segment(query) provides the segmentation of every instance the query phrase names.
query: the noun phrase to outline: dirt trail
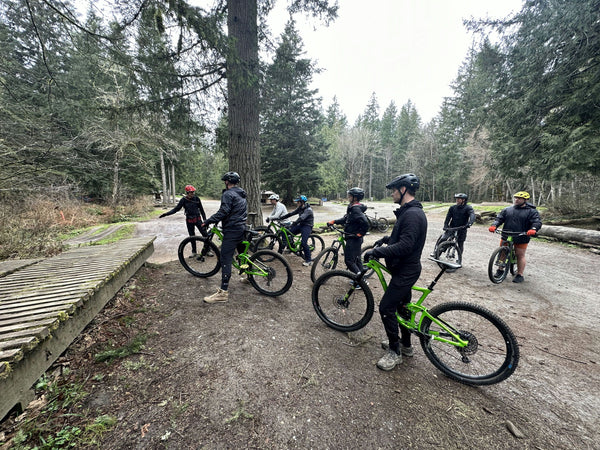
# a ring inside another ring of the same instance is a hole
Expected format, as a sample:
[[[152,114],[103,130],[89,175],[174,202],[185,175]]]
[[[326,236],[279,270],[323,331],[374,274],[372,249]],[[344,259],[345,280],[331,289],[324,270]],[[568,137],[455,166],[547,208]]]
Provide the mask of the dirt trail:
[[[91,418],[106,413],[118,418],[117,425],[104,436],[102,448],[375,448],[546,449],[599,448],[598,413],[600,406],[600,342],[598,269],[600,256],[585,250],[537,240],[530,245],[524,283],[494,285],[487,279],[487,260],[499,241],[482,226],[471,227],[466,244],[463,269],[443,276],[428,301],[429,307],[444,301],[470,301],[494,311],[511,326],[520,344],[521,360],[515,375],[498,385],[474,388],[447,379],[429,363],[415,339],[415,356],[387,374],[374,367],[382,351],[379,343],[384,334],[377,313],[365,329],[347,335],[328,329],[317,317],[312,307],[309,271],[296,256],[288,256],[294,272],[294,283],[290,291],[277,299],[258,295],[251,286],[232,281],[229,304],[207,305],[201,299],[219,286],[220,276],[200,280],[184,272],[176,259],[176,245],[186,235],[182,214],[139,225],[138,234],[156,234],[154,262],[171,261],[140,269],[128,287],[65,355],[65,359],[86,381],[84,389],[91,394],[79,411]],[[111,365],[94,364],[92,355],[109,343],[123,345],[140,332],[149,336],[143,352]],[[426,285],[437,273],[437,266],[426,259],[441,229],[443,215],[428,212],[429,227],[420,285]],[[321,221],[342,216],[345,206],[340,205]],[[374,295],[378,300],[383,292],[371,282]],[[218,206],[207,201],[205,206],[209,215]],[[125,329],[123,317],[134,318]],[[392,204],[383,208],[391,218]],[[368,235],[367,244],[380,236]]]

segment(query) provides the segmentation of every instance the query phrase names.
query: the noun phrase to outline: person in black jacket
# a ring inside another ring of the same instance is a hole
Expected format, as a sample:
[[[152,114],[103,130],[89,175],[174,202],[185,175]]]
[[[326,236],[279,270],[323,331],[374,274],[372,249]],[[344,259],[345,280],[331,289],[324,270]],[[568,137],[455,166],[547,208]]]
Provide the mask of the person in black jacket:
[[[541,218],[535,206],[527,201],[530,197],[529,192],[521,191],[514,194],[514,204],[502,210],[489,228],[489,232],[495,232],[498,226],[504,224],[503,230],[514,232],[526,232],[526,236],[514,236],[514,242],[515,254],[517,258],[517,273],[513,279],[513,282],[518,283],[525,281],[523,275],[526,265],[526,250],[531,236],[535,236],[542,226]]]
[[[239,244],[243,241],[246,229],[247,211],[247,196],[246,192],[236,185],[240,182],[240,177],[238,173],[234,172],[226,172],[221,179],[225,182],[226,189],[222,193],[220,209],[203,223],[201,227],[222,222],[223,240],[221,247],[221,271],[222,275],[221,286],[214,294],[204,297],[204,301],[208,303],[228,302],[228,290],[232,269],[232,262],[234,253]],[[242,252],[245,250],[238,247],[238,251]]]
[[[420,185],[419,178],[415,175],[411,173],[397,176],[385,187],[392,190],[393,201],[401,206],[393,212],[396,216],[396,222],[391,234],[376,242],[379,246],[365,253],[365,261],[374,258],[385,257],[385,262],[392,275],[389,285],[380,302],[379,311],[387,337],[387,343],[383,342],[382,345],[387,351],[377,363],[377,367],[383,370],[391,370],[402,361],[402,355],[413,356],[414,352],[411,343],[410,332],[404,328],[400,329],[401,337],[401,343],[399,336],[399,326],[395,315],[397,311],[404,317],[408,317],[408,311],[404,306],[411,301],[412,287],[418,279],[422,269],[420,260],[427,233],[427,220],[421,204],[415,198],[415,194]]]
[[[457,231],[457,243],[462,254],[464,249],[464,245],[467,235],[467,229],[474,223],[476,218],[473,208],[467,204],[468,195],[464,193],[458,193],[454,195],[456,204],[450,207],[447,213],[444,223],[444,231],[448,228],[454,228],[466,225],[468,227]],[[448,232],[445,232],[438,240],[436,244],[436,250],[438,245],[449,237]],[[431,256],[435,256],[435,249],[434,252]]]
[[[345,237],[344,261],[348,270],[354,273],[360,273],[362,265],[360,260],[361,248],[363,241],[363,237],[367,232],[369,228],[369,223],[365,215],[367,207],[359,201],[364,198],[364,190],[357,187],[353,187],[347,191],[349,203],[346,213],[342,218],[328,222],[329,225],[338,224],[344,224],[344,232],[349,233]]]
[[[303,266],[312,266],[311,250],[308,244],[308,239],[313,230],[314,222],[314,214],[305,195],[300,195],[299,197],[293,200],[299,205],[294,211],[279,217],[282,220],[295,215],[299,215],[298,219],[291,224],[290,228],[290,232],[294,234],[301,233],[301,244],[305,261],[303,262]]]
[[[207,218],[200,198],[195,194],[196,190],[194,186],[190,185],[186,185],[185,188],[186,195],[182,197],[176,206],[169,211],[160,215],[159,218],[163,218],[170,215],[174,214],[183,208],[185,213],[186,220],[186,224],[189,236],[195,236],[195,228],[197,227],[203,236],[207,236],[206,230],[201,227],[202,222]],[[196,242],[192,241],[192,257],[196,257]],[[213,252],[209,252],[206,256],[214,256]]]

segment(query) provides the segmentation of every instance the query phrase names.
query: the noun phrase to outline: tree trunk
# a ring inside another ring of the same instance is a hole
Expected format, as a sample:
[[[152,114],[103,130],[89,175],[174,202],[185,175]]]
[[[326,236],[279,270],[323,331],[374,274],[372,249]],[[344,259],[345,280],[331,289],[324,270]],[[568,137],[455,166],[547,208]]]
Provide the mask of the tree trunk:
[[[162,184],[162,204],[165,205],[167,204],[167,185],[166,172],[164,158],[164,153],[162,149],[159,150],[160,154],[160,164],[161,168]]]
[[[176,199],[175,186],[176,186],[175,181],[175,174],[174,165],[175,164],[171,163],[171,176],[172,196],[172,202],[173,204],[176,203]]]
[[[238,172],[241,177],[240,186],[248,193],[248,211],[256,213],[258,223],[262,223],[262,213],[260,205],[260,159],[259,136],[259,83],[257,12],[257,0],[228,0],[228,31],[231,47],[227,59],[227,72],[229,135],[229,169]]]
[[[570,241],[591,244],[596,246],[600,246],[600,231],[591,230],[558,226],[545,225],[537,232],[541,236],[545,236],[555,238],[564,241]]]

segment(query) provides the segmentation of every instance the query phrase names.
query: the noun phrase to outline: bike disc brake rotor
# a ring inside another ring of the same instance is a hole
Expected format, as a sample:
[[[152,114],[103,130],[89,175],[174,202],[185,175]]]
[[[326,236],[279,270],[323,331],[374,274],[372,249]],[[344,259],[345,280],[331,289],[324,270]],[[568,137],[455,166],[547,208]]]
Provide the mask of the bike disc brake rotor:
[[[469,355],[473,355],[477,353],[479,345],[478,341],[475,335],[469,332],[465,331],[459,330],[459,335],[461,339],[469,341],[466,347],[457,347],[457,351],[462,355],[463,362],[469,362]]]

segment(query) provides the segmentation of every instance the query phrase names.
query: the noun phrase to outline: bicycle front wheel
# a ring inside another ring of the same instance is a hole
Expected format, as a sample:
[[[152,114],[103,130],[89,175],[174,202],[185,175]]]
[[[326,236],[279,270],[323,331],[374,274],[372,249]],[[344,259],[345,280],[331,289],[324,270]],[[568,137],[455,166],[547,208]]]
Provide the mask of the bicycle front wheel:
[[[488,274],[489,278],[493,283],[498,284],[503,282],[506,278],[508,274],[509,270],[509,248],[506,246],[501,246],[494,251],[491,256],[488,265]]]
[[[317,279],[312,289],[312,300],[313,306],[319,318],[328,326],[339,331],[348,332],[360,329],[367,325],[374,313],[374,302],[372,293],[363,279],[357,284],[355,275],[346,271],[337,270],[327,272]]]
[[[220,269],[220,250],[212,241],[204,237],[198,236],[191,236],[184,239],[180,244],[178,248],[178,258],[183,267],[191,274],[198,277],[209,277],[217,273]]]
[[[377,221],[377,230],[382,233],[387,231],[389,227],[389,223],[387,219],[385,218],[378,218]]]
[[[423,334],[420,338],[421,346],[428,359],[441,371],[449,377],[463,383],[473,385],[488,385],[497,383],[506,379],[516,370],[519,360],[519,348],[514,334],[502,319],[490,311],[477,305],[461,302],[439,304],[429,311],[430,317],[424,317],[420,330]],[[462,347],[451,344],[456,341],[451,332],[468,342],[468,346]]]
[[[289,290],[293,281],[293,276],[291,268],[288,262],[282,256],[275,252],[268,250],[262,250],[253,254],[249,259],[249,267],[246,271],[248,274],[248,279],[253,287],[259,292],[266,295],[275,297],[283,294]]]
[[[272,233],[268,233],[258,238],[254,244],[254,250],[257,251],[266,250],[270,250],[281,253],[280,249],[282,248],[282,244],[278,236]]]
[[[440,244],[437,248],[435,255],[435,259],[442,261],[460,265],[462,260],[462,256],[460,250],[458,246],[455,242],[451,242],[445,241]],[[445,272],[451,273],[457,270],[456,269],[448,268]],[[441,263],[437,263],[441,268],[446,267]]]
[[[313,283],[322,275],[327,272],[336,269],[338,262],[338,258],[339,254],[337,249],[333,247],[328,247],[318,254],[313,260],[313,264],[311,270],[311,279]]]

